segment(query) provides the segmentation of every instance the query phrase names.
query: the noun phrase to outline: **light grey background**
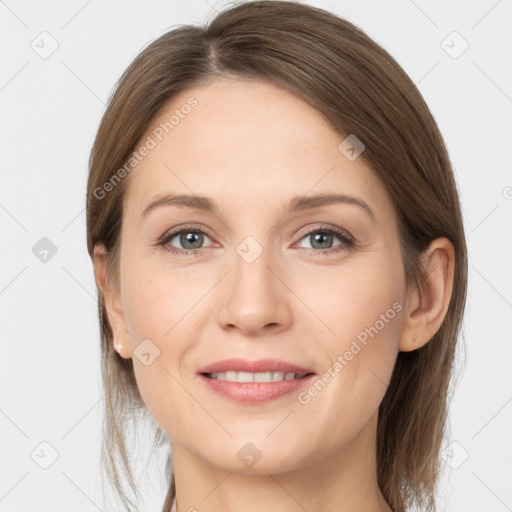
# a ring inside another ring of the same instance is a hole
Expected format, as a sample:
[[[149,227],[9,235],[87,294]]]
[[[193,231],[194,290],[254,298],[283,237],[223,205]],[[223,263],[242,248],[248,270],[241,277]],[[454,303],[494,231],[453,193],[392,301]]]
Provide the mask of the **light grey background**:
[[[226,3],[203,0],[178,1],[54,1],[48,2],[0,0],[0,128],[1,156],[0,225],[2,235],[0,277],[1,345],[0,368],[0,511],[75,511],[120,510],[103,502],[99,469],[99,436],[103,397],[100,385],[99,339],[94,278],[85,243],[85,192],[89,151],[109,94],[122,72],[142,48],[175,25],[208,21]],[[439,501],[440,509],[453,512],[504,512],[512,509],[512,397],[510,321],[512,317],[512,278],[510,270],[512,203],[511,143],[512,85],[510,54],[512,47],[512,6],[510,0],[474,1],[327,1],[305,2],[336,12],[359,26],[395,57],[421,90],[445,137],[460,189],[470,257],[469,294],[465,325],[466,362],[463,370],[463,352],[459,353],[459,378],[450,411],[451,435],[446,441]],[[159,511],[164,494],[162,469],[142,463],[140,484],[147,504],[142,510]],[[44,263],[31,250],[45,236],[58,248]],[[52,448],[59,456],[46,470],[39,465],[51,462]],[[47,57],[52,44],[59,44],[55,52]],[[146,450],[140,440],[141,458]]]

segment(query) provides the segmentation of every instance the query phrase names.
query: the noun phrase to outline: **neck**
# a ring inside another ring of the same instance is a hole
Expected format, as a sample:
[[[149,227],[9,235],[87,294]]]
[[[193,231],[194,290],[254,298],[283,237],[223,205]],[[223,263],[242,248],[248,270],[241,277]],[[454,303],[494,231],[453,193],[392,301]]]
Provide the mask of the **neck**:
[[[246,512],[302,512],[306,510],[321,510],[327,512],[392,512],[378,488],[376,473],[376,435],[377,415],[376,413],[360,433],[347,445],[335,452],[335,446],[328,456],[284,473],[274,474],[265,470],[258,474],[241,473],[220,468],[175,442],[172,443],[173,462],[176,488],[177,512],[189,511],[212,512],[234,512],[242,509]]]

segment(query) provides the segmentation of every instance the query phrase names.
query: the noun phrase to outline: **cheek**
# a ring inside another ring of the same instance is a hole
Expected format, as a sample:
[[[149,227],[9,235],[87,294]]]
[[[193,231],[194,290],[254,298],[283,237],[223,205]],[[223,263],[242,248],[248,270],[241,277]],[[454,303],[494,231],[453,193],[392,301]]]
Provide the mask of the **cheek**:
[[[348,349],[352,340],[358,340],[362,343],[376,337],[394,340],[400,329],[400,312],[403,308],[405,282],[401,260],[396,258],[395,252],[388,253],[370,253],[347,263],[330,272],[318,272],[313,279],[298,279],[293,285],[305,305],[313,314],[307,315],[308,323],[314,324],[317,334],[316,341],[325,347],[331,357],[339,350]]]
[[[182,305],[183,301],[183,289],[178,280],[171,272],[157,265],[151,263],[151,258],[141,256],[137,258],[133,257],[127,263],[123,280],[123,308],[127,325],[133,344],[137,345],[144,338],[154,339],[156,343],[160,343],[171,335],[166,335],[177,321],[176,316],[183,311]]]
[[[384,395],[392,373],[398,350],[398,343],[402,325],[402,317],[405,283],[402,266],[393,252],[388,256],[379,258],[374,254],[345,267],[334,274],[317,277],[307,288],[302,285],[302,297],[307,297],[306,303],[321,321],[311,321],[309,335],[315,342],[318,354],[322,354],[325,366],[316,387],[307,391],[300,401],[304,404],[310,403],[317,413],[335,410],[346,417],[348,409],[355,423],[361,422],[375,411]]]
[[[184,389],[189,383],[183,379],[183,370],[190,376],[191,368],[182,367],[189,351],[194,349],[200,339],[205,320],[210,315],[201,314],[202,298],[215,282],[199,284],[196,276],[185,277],[159,265],[149,266],[147,259],[138,263],[132,260],[123,277],[123,307],[133,354],[134,373],[140,393],[147,408],[155,420],[163,429],[168,431],[171,424],[173,431],[181,427],[174,411],[179,410],[181,414],[195,413],[190,397]],[[143,357],[143,353],[149,353],[149,357]]]

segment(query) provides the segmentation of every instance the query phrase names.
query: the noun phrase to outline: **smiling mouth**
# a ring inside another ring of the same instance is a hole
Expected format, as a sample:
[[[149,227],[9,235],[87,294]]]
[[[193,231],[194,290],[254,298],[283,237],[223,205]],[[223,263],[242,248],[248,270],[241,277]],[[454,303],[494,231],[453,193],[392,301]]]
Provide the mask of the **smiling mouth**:
[[[315,374],[311,372],[298,374],[298,373],[274,371],[262,372],[248,372],[226,371],[227,372],[207,373],[202,374],[209,379],[240,383],[256,383],[260,382],[264,383],[277,382],[288,380],[298,380]]]

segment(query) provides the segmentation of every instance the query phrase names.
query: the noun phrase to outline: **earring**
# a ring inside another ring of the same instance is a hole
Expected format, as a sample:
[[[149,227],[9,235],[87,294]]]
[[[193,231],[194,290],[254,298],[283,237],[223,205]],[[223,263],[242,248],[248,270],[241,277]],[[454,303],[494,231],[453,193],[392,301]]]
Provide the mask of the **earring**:
[[[122,343],[116,344],[114,340],[114,347],[117,352],[120,353],[120,351],[122,348]]]

